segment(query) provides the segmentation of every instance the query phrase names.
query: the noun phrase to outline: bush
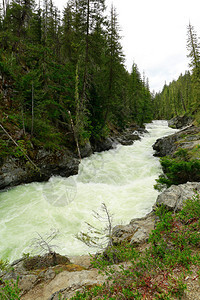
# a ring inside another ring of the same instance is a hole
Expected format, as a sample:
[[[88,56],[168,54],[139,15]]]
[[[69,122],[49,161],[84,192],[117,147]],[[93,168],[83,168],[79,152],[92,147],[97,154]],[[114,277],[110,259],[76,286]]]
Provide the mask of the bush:
[[[189,181],[191,182],[200,181],[200,161],[196,159],[194,160],[188,161],[180,160],[176,158],[173,158],[165,157],[160,159],[162,168],[165,175],[160,175],[158,180],[157,178],[157,183],[154,187],[159,190],[163,187],[169,187],[174,184],[175,185],[181,184],[185,183]]]

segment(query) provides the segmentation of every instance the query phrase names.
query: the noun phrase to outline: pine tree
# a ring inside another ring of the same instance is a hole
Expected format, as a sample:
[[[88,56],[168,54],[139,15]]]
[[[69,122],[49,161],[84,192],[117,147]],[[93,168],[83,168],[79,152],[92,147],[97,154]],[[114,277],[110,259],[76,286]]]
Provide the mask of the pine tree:
[[[193,94],[193,98],[194,100],[192,104],[192,109],[195,111],[199,105],[200,93],[200,46],[197,35],[195,31],[193,26],[190,24],[189,23],[188,30],[188,35],[187,48],[189,52],[188,57],[190,57],[190,67],[192,67],[192,74]]]

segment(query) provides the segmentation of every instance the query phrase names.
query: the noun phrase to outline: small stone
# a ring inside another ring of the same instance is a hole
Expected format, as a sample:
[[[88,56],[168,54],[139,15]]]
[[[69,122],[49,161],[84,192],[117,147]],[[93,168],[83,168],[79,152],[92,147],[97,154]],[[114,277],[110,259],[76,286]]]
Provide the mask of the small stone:
[[[54,270],[51,268],[49,268],[45,273],[45,278],[46,280],[50,280],[54,279],[56,275]]]

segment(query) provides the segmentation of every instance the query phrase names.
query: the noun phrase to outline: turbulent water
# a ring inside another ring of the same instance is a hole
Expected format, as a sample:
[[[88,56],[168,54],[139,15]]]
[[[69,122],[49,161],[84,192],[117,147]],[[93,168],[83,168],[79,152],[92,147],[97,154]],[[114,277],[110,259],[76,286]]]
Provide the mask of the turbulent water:
[[[152,144],[160,137],[171,134],[175,131],[168,127],[166,121],[155,121],[145,126],[149,133],[145,133],[140,141],[136,141],[132,146],[123,146],[119,145],[116,149],[105,152],[95,154],[88,158],[82,160],[79,169],[79,174],[68,178],[56,177],[52,177],[47,183],[35,183],[22,185],[4,192],[0,193],[0,258],[12,260],[19,258],[24,253],[32,253],[32,251],[37,251],[32,244],[33,238],[38,238],[38,233],[43,236],[50,233],[51,229],[59,230],[56,240],[51,242],[59,247],[54,250],[62,254],[71,255],[78,255],[92,251],[74,237],[78,232],[86,230],[86,221],[95,224],[95,221],[92,216],[92,210],[97,211],[103,202],[106,204],[109,210],[113,214],[114,224],[120,224],[127,223],[132,219],[136,217],[141,217],[151,211],[152,206],[155,202],[157,194],[153,187],[155,180],[161,171],[159,159],[153,156]]]

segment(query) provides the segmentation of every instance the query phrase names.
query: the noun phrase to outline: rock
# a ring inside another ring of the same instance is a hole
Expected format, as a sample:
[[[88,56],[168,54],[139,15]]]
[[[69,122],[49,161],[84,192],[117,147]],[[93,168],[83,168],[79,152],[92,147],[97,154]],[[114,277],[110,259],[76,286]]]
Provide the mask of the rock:
[[[180,210],[183,208],[184,202],[185,200],[190,199],[194,196],[196,192],[200,193],[200,183],[196,182],[187,182],[189,183],[178,185],[172,185],[171,187],[167,189],[158,196],[156,201],[156,205],[159,206],[163,204],[167,209],[175,211]]]
[[[34,162],[40,170],[40,172],[33,169],[32,165],[23,158],[9,157],[2,161],[1,159],[0,174],[0,189],[3,189],[26,183],[37,181],[39,182],[43,181],[47,181],[50,177],[54,175],[58,175],[66,177],[77,174],[78,170],[79,160],[73,156],[73,154],[68,151],[64,152],[62,151],[58,151],[54,153],[43,149],[38,151],[35,156]]]
[[[90,143],[89,141],[88,144],[87,142],[84,146],[80,147],[80,151],[81,157],[82,158],[88,157],[93,153],[91,144]]]
[[[153,149],[156,151],[154,155],[155,156],[163,157],[164,156],[173,156],[173,155],[178,149],[179,148],[184,148],[191,149],[200,143],[200,138],[199,134],[200,130],[200,127],[191,126],[178,132],[174,134],[157,140],[155,144],[153,145]],[[190,140],[189,136],[192,136],[192,140]]]
[[[131,244],[138,245],[144,243],[148,240],[149,235],[154,228],[155,222],[155,218],[154,213],[149,214],[143,218],[132,219],[129,225],[119,225],[114,227],[113,232],[113,243],[116,244],[120,244],[124,242],[130,242]]]
[[[114,244],[120,244],[124,242],[130,242],[134,234],[137,230],[137,227],[133,225],[129,224],[130,225],[118,225],[113,228],[112,239]]]
[[[38,269],[51,267],[56,265],[65,264],[69,264],[70,262],[70,260],[65,256],[63,256],[57,253],[51,253],[53,254],[48,253],[42,256],[36,256],[28,258],[24,260],[24,266],[26,270],[33,270]]]
[[[131,244],[137,245],[145,243],[148,239],[150,234],[154,228],[155,226],[155,216],[153,212],[151,212],[144,217],[131,220],[130,224],[133,226],[137,227],[137,229],[131,239]]]
[[[25,293],[29,291],[33,288],[37,281],[38,277],[39,276],[35,275],[31,274],[33,275],[28,275],[22,276],[22,277],[19,281],[19,289],[23,291],[23,293]]]
[[[58,297],[62,297],[64,299],[68,299],[72,297],[77,291],[82,289],[87,286],[92,286],[96,284],[101,284],[105,281],[106,277],[100,274],[97,269],[90,270],[84,270],[77,272],[71,272],[65,271],[59,274],[53,279],[49,282],[45,284],[41,283],[33,288],[27,293],[20,298],[23,300],[42,300],[47,299],[51,300],[62,299]]]
[[[115,135],[114,137],[117,142],[123,145],[128,146],[126,145],[131,145],[136,141],[141,139],[141,135],[144,133],[148,133],[147,132],[144,128],[139,128],[138,126],[134,125],[126,129],[122,132]]]
[[[114,143],[112,139],[110,138],[106,138],[104,139],[98,140],[94,140],[91,142],[92,146],[93,153],[94,152],[98,152],[107,151],[114,148]]]
[[[182,116],[178,116],[168,121],[168,125],[171,127],[179,129],[184,127],[187,126],[191,125],[193,121],[193,118],[186,115]]]
[[[48,280],[46,281],[54,279],[56,275],[55,271],[51,268],[50,268],[45,272],[44,277],[45,275],[45,280]]]
[[[91,255],[83,255],[79,256],[70,256],[69,258],[71,263],[77,265],[78,265],[86,269],[90,268],[91,266]]]
[[[105,276],[99,274],[98,270],[92,269],[94,270],[89,270],[78,272],[70,273],[70,277],[68,272],[68,274],[62,274],[66,272],[64,272],[60,274],[58,274],[62,276],[57,276],[57,282],[51,282],[51,285],[57,285],[62,286],[61,282],[62,282],[64,278],[64,282],[65,288],[62,289],[52,294],[48,299],[49,300],[55,300],[59,299],[59,293],[64,299],[68,299],[72,297],[77,291],[79,291],[85,287],[89,286],[93,286],[97,284],[103,284],[106,278]]]
[[[140,136],[136,134],[130,133],[126,133],[128,134],[122,135],[122,136],[117,138],[117,141],[121,144],[127,146],[127,145],[131,145],[135,142],[133,141],[141,140]]]
[[[176,151],[177,145],[175,144],[178,139],[178,136],[175,134],[162,138],[158,139],[154,145],[153,144],[153,149],[156,151],[154,155],[155,156],[163,157],[167,155],[170,155]]]
[[[136,243],[136,245],[141,244],[148,241],[149,235],[149,234],[146,230],[145,228],[138,228],[138,229],[133,236],[130,242],[130,243],[135,245]]]

